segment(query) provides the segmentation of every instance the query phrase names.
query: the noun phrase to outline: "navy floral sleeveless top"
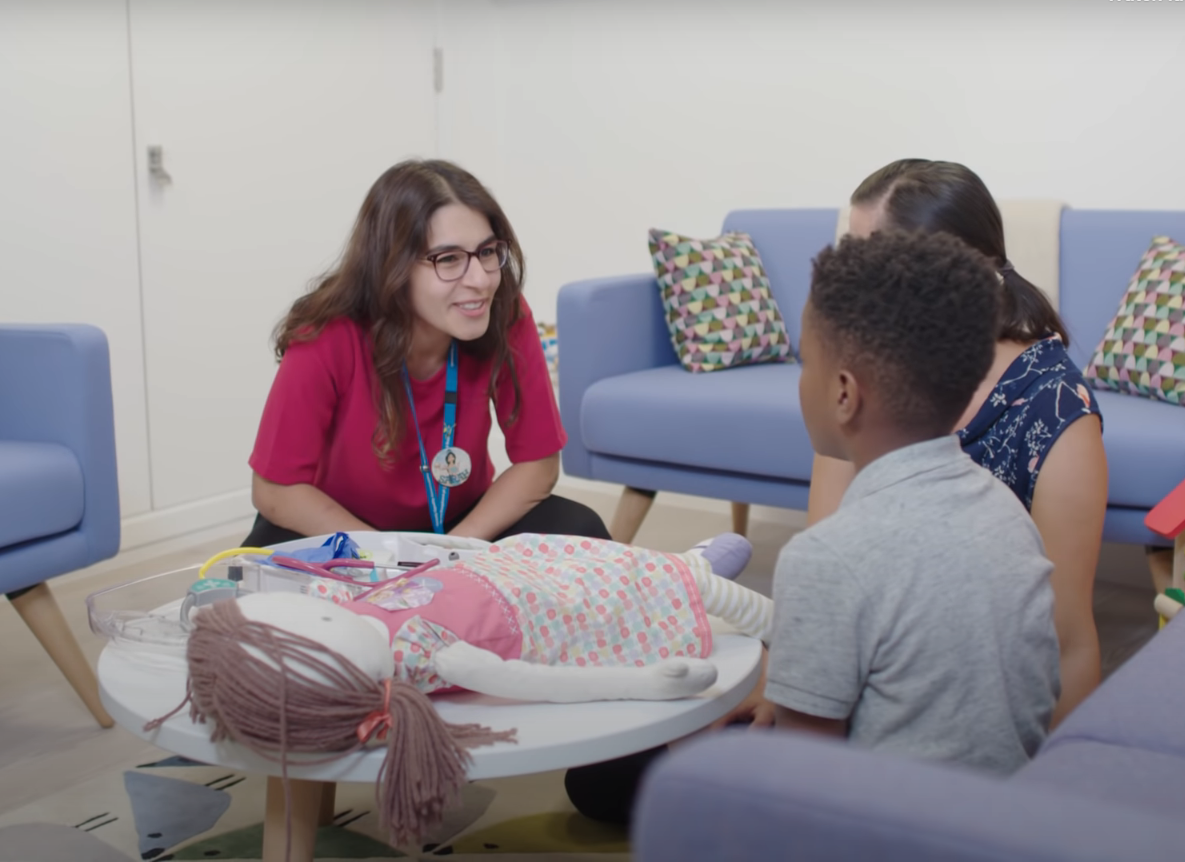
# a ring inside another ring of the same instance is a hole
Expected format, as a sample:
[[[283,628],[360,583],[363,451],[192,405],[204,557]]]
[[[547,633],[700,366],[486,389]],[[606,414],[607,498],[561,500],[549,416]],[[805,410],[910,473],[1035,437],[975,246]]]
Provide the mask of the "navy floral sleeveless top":
[[[975,416],[958,434],[964,450],[974,460],[1007,485],[1030,511],[1039,471],[1049,451],[1064,430],[1077,419],[1089,415],[1101,415],[1097,402],[1079,370],[1071,360],[1060,338],[1054,335],[1035,342],[1012,362]]]

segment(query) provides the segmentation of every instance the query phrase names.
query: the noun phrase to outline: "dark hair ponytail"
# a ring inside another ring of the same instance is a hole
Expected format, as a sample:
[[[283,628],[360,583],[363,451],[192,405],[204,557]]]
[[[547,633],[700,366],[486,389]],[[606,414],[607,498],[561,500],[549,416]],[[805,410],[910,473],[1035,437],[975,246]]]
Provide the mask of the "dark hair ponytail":
[[[1014,341],[1030,341],[1044,337],[1052,333],[1057,334],[1068,349],[1070,339],[1063,322],[1046,295],[1037,287],[1022,276],[1007,261],[1005,266],[1001,268],[1002,288],[999,338]]]
[[[885,166],[865,179],[851,196],[851,205],[881,205],[884,214],[882,227],[909,230],[939,231],[953,235],[983,254],[996,266],[1002,281],[1001,310],[998,338],[1002,340],[1031,341],[1056,333],[1068,348],[1070,340],[1064,324],[1046,295],[1014,269],[1006,254],[1002,216],[984,182],[970,169],[958,163],[917,159],[902,159]]]

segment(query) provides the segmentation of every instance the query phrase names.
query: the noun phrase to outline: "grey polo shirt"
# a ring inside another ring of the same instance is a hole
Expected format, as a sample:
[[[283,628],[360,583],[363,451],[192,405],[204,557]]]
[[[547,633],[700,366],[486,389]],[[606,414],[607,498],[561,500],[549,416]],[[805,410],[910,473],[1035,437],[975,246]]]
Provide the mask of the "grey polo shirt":
[[[774,579],[775,621],[768,669],[767,698],[793,710],[825,718],[849,719],[851,741],[877,749],[1009,773],[1024,764],[1043,742],[1060,688],[1058,643],[1053,622],[1052,566],[1029,514],[1009,489],[965,455],[954,435],[900,448],[867,465],[855,478],[834,514],[794,537],[781,551]]]

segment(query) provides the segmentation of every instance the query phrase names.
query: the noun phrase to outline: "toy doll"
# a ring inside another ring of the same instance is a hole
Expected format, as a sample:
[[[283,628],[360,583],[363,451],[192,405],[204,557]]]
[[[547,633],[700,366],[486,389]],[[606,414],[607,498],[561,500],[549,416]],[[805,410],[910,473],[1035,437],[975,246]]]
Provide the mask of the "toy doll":
[[[525,534],[496,543],[467,559],[387,582],[358,599],[341,604],[294,593],[256,593],[198,609],[187,649],[190,716],[213,724],[212,740],[231,739],[284,764],[292,752],[347,753],[384,740],[389,748],[379,780],[379,808],[393,845],[416,840],[441,820],[444,808],[464,783],[469,747],[513,739],[514,731],[445,724],[425,697],[426,693],[461,688],[512,699],[569,702],[615,699],[668,699],[693,696],[715,683],[709,613],[722,618],[745,634],[765,639],[772,624],[772,601],[731,581],[748,560],[750,547],[744,538],[729,533],[685,554],[657,552],[600,540]]]
[[[620,675],[612,669],[648,667],[670,657],[705,658],[711,653],[711,629],[705,614],[725,616],[746,634],[764,638],[772,605],[768,599],[714,574],[736,575],[752,551],[745,539],[732,533],[717,538],[697,554],[668,554],[601,540],[523,534],[495,544],[468,559],[409,578],[390,581],[344,607],[381,623],[392,647],[397,677],[427,693],[458,687],[504,697],[562,702],[608,699],[660,699],[690,696],[714,683],[714,670],[700,662],[682,665],[688,676],[675,678],[653,673]],[[581,668],[601,673],[566,673],[564,668]]]

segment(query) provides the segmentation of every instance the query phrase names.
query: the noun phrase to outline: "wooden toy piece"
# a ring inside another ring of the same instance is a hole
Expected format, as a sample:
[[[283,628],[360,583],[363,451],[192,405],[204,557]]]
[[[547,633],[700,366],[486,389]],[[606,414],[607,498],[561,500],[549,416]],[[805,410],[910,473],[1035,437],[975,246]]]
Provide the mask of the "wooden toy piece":
[[[1171,582],[1172,589],[1181,590],[1185,589],[1185,529],[1175,535],[1174,540],[1173,568]]]
[[[1181,593],[1175,590],[1171,590],[1167,592],[1157,595],[1153,605],[1161,618],[1161,627],[1167,622],[1174,618],[1185,606],[1179,600]],[[1176,592],[1176,599],[1171,595]]]
[[[1185,588],[1185,481],[1183,481],[1146,515],[1145,524],[1150,530],[1174,541],[1170,595],[1157,596],[1156,607],[1161,616],[1161,626],[1181,609],[1181,604],[1171,596],[1180,596]],[[1162,608],[1172,611],[1168,615]]]

